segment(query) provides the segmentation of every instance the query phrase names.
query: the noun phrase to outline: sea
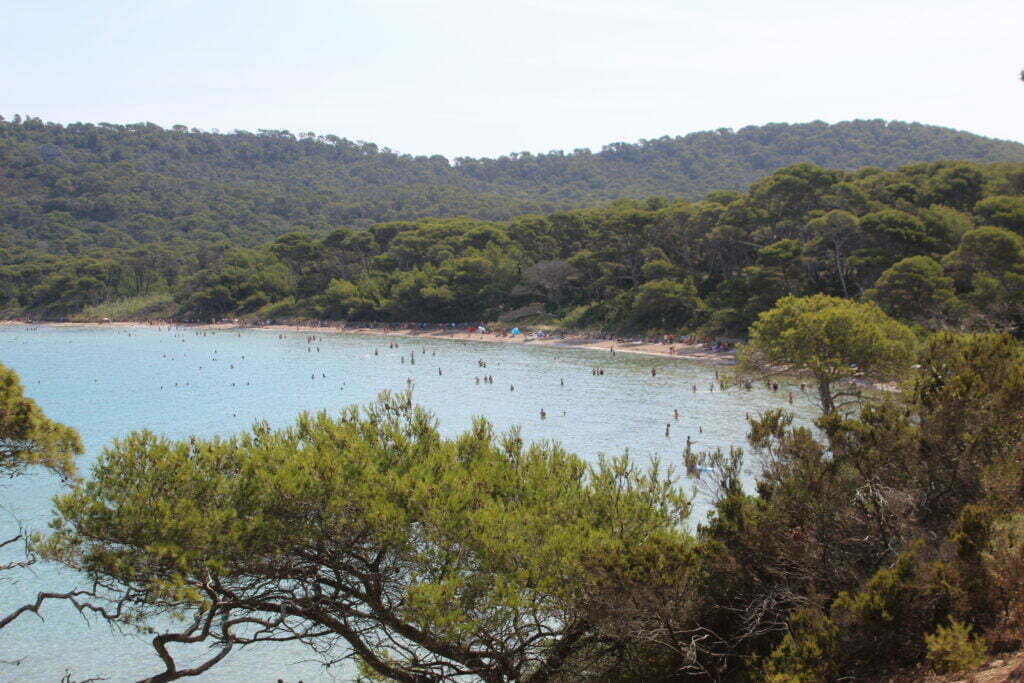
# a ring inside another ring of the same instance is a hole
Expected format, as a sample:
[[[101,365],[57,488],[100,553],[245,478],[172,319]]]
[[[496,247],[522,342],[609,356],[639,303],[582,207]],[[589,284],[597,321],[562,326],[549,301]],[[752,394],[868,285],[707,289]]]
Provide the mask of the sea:
[[[210,329],[157,326],[66,326],[0,325],[0,362],[18,372],[27,392],[51,418],[77,428],[87,449],[78,464],[86,477],[93,461],[114,438],[143,427],[170,437],[227,435],[246,430],[258,419],[283,428],[304,410],[336,412],[348,405],[369,403],[385,390],[400,391],[412,386],[414,401],[433,412],[446,436],[468,430],[475,416],[487,417],[500,432],[517,425],[526,441],[554,440],[586,460],[626,453],[641,464],[656,458],[683,473],[681,456],[688,437],[698,450],[745,445],[746,416],[780,406],[794,411],[800,421],[811,421],[816,411],[812,395],[787,382],[775,392],[765,387],[719,389],[715,373],[724,378],[728,368],[673,358],[551,346],[275,329]],[[0,681],[55,681],[102,677],[110,681],[136,680],[164,670],[145,634],[116,630],[59,602],[47,604],[39,617],[27,614],[0,632]],[[354,669],[348,664],[325,669],[299,644],[262,644],[236,650],[199,680],[208,681],[351,681]],[[53,476],[37,473],[0,482],[0,531],[5,539],[23,530],[45,530],[52,515],[51,499],[61,488]],[[63,591],[87,585],[79,574],[40,562],[0,586],[0,610],[33,600],[39,590]],[[698,495],[691,521],[694,525],[705,517],[709,506]],[[202,660],[206,649],[180,651],[183,663]],[[21,551],[12,545],[0,562]]]

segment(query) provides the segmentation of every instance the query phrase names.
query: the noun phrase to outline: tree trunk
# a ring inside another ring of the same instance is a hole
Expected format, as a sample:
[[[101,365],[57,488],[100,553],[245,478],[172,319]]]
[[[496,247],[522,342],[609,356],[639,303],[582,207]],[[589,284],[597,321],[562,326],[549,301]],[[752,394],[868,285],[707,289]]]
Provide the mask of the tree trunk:
[[[835,411],[835,407],[831,392],[830,381],[825,379],[819,379],[818,382],[819,397],[822,409],[824,415],[829,415]]]
[[[843,292],[844,298],[849,298],[848,289],[838,245],[836,245],[834,249],[834,259],[838,277],[839,277]]]

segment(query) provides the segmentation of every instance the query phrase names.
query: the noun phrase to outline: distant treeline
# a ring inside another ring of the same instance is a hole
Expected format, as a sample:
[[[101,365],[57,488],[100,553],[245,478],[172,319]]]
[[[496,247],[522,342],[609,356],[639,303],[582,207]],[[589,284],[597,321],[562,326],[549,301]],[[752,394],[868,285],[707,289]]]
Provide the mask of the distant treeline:
[[[7,248],[0,269],[0,304],[8,316],[65,317],[102,303],[136,297],[142,302],[164,301],[164,313],[182,319],[307,317],[375,321],[485,321],[533,314],[563,325],[652,332],[694,330],[741,335],[755,318],[782,296],[821,293],[874,300],[897,318],[931,327],[1018,328],[1024,308],[1024,165],[943,162],[908,165],[896,171],[867,168],[851,172],[800,164],[781,169],[756,182],[747,193],[718,191],[697,202],[660,199],[620,200],[597,207],[491,222],[458,217],[377,223],[365,229],[290,232],[254,249],[222,240],[200,239],[90,248],[73,255],[50,254],[41,249]],[[118,316],[131,315],[130,301]]]
[[[123,248],[168,241],[210,242],[222,239],[251,248],[290,231],[328,231],[340,227],[362,228],[377,222],[465,216],[485,220],[503,220],[525,214],[545,214],[622,198],[662,197],[695,201],[716,190],[745,191],[754,181],[780,168],[804,161],[846,171],[873,165],[890,170],[911,163],[954,159],[979,162],[1024,162],[1024,145],[932,126],[875,120],[839,123],[776,124],[609,145],[596,153],[586,150],[540,154],[520,153],[493,159],[408,156],[375,145],[334,137],[266,130],[217,134],[176,126],[168,131],[152,124],[46,124],[37,118],[0,120],[0,248],[38,249],[56,254],[81,254],[92,247]]]

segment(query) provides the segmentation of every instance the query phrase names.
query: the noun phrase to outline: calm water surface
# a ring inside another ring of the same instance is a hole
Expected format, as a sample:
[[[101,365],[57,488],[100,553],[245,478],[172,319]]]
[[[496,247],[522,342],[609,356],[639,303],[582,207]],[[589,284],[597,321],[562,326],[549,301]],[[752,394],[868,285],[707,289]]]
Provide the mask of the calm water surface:
[[[744,444],[744,414],[785,405],[788,386],[775,395],[767,390],[711,392],[715,367],[678,360],[576,349],[323,333],[310,345],[306,333],[257,330],[202,332],[188,329],[0,326],[0,362],[18,371],[29,395],[53,418],[79,429],[87,451],[80,464],[83,473],[110,439],[134,429],[147,428],[171,437],[224,434],[245,430],[257,418],[285,427],[303,410],[335,411],[348,404],[370,402],[381,390],[402,390],[412,378],[415,400],[435,413],[445,434],[454,435],[468,428],[474,416],[487,416],[500,431],[519,424],[526,440],[553,439],[587,460],[627,451],[640,461],[655,457],[678,465],[688,435],[700,449]],[[115,633],[102,623],[87,623],[74,611],[54,603],[44,610],[45,621],[27,615],[1,633],[0,660],[24,659],[17,667],[0,666],[0,680],[57,680],[69,669],[76,678],[99,675],[114,681],[131,680],[163,670],[145,637]],[[234,652],[202,680],[348,680],[348,670],[326,672],[306,659],[310,654],[299,646],[269,645]],[[6,514],[0,511],[0,531],[16,534],[17,522],[30,529],[44,529],[51,510],[50,499],[59,489],[50,476],[36,475],[0,484]],[[81,579],[50,566],[36,566],[15,584],[0,588],[0,607],[32,599],[38,590],[66,590]],[[805,418],[815,414],[809,396],[796,391],[796,411]],[[495,377],[493,386],[474,382],[484,372]],[[591,374],[596,365],[606,369],[603,377]],[[409,351],[416,351],[416,365],[409,364]],[[681,420],[673,421],[673,409],[680,409]],[[665,424],[672,423],[670,438],[665,437]]]

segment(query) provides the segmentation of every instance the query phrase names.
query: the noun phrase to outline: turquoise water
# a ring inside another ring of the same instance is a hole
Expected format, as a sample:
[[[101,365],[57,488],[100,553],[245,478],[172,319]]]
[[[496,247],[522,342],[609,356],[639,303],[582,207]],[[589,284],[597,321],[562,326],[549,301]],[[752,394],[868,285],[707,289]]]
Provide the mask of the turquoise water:
[[[627,451],[636,459],[656,457],[681,467],[680,455],[688,435],[700,449],[743,444],[745,414],[784,405],[787,391],[708,391],[715,378],[715,367],[680,360],[587,350],[428,339],[389,338],[324,332],[310,345],[306,333],[259,330],[202,332],[188,329],[4,326],[0,328],[0,362],[19,372],[27,391],[51,417],[79,429],[87,450],[80,464],[84,474],[99,451],[115,437],[133,429],[147,428],[172,437],[224,434],[245,430],[257,418],[284,427],[303,409],[336,411],[344,405],[368,403],[382,390],[403,390],[411,378],[416,401],[436,413],[443,431],[451,436],[468,428],[474,416],[487,416],[500,431],[519,424],[526,440],[554,439],[586,459]],[[0,666],[0,680],[57,680],[69,669],[76,679],[99,675],[115,681],[131,680],[163,670],[145,638],[115,633],[102,623],[87,623],[74,611],[55,603],[44,610],[45,622],[27,615],[0,633],[0,660],[24,659],[17,667]],[[202,680],[330,680],[332,674],[305,660],[311,654],[299,646],[267,645],[234,652]],[[9,514],[0,514],[0,532],[17,533],[14,518],[29,529],[44,529],[50,513],[50,499],[59,489],[50,476],[36,475],[1,483],[0,494]],[[68,590],[79,577],[41,564],[2,589],[2,607],[32,599],[38,590]],[[813,405],[797,391],[796,411],[806,417],[814,414]],[[494,384],[475,383],[476,376],[493,375]],[[597,365],[605,369],[603,377],[591,373]],[[332,675],[347,680],[345,669]]]

